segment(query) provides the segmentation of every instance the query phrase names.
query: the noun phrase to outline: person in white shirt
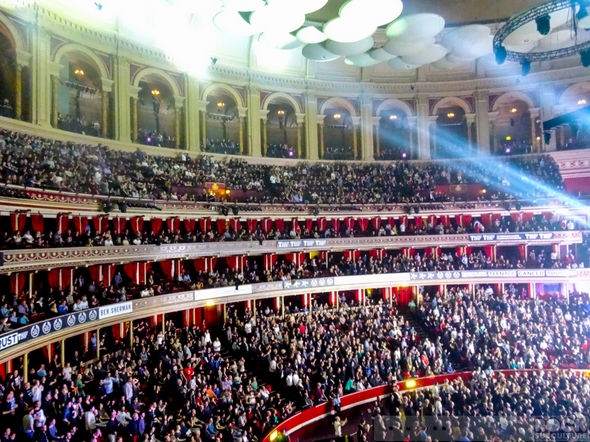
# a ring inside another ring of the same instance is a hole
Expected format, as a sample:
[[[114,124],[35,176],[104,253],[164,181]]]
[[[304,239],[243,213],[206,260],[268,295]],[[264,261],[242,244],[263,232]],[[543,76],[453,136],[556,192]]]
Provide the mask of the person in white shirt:
[[[206,330],[204,335],[204,339],[205,345],[211,344],[212,343],[210,334],[209,330]]]
[[[218,337],[216,337],[214,342],[213,343],[213,348],[214,352],[220,352],[221,350],[221,342],[220,342]]]
[[[336,416],[333,426],[334,426],[335,434],[336,437],[342,437],[342,428],[347,422],[347,420],[341,420],[339,416]]]
[[[96,410],[94,406],[90,410],[84,413],[85,426],[87,431],[93,431],[96,427]]]
[[[86,296],[84,295],[81,300],[80,303],[80,307],[82,310],[90,308],[89,307],[88,301]]]

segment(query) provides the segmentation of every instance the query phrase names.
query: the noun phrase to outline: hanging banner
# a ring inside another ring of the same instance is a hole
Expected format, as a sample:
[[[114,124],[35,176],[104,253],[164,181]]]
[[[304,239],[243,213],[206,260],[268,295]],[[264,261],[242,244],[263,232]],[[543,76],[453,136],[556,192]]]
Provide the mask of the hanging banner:
[[[508,242],[513,241],[545,241],[554,239],[556,235],[552,232],[541,232],[537,233],[512,233],[490,234],[469,234],[469,241],[476,242],[493,242],[495,241],[500,242],[504,241]]]
[[[292,248],[313,247],[321,247],[327,245],[327,239],[305,239],[303,240],[281,240],[277,241],[277,248]]]
[[[117,316],[133,312],[133,301],[128,301],[126,302],[118,303],[105,306],[99,308],[99,319],[103,319],[105,318]]]

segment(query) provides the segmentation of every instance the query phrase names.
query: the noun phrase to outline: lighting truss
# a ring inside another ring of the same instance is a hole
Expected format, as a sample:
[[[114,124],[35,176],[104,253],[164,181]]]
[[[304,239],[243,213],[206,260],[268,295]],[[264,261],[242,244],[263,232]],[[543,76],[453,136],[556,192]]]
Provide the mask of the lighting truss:
[[[503,27],[495,34],[493,41],[494,54],[503,46],[503,42],[510,34],[529,22],[535,22],[537,18],[565,9],[571,8],[575,12],[576,4],[581,8],[587,7],[587,1],[583,0],[553,0],[549,2],[535,7],[515,16],[507,21]],[[528,53],[524,53],[513,51],[506,49],[506,60],[517,62],[538,62],[563,58],[575,55],[586,50],[590,49],[590,41],[560,49],[548,51]],[[572,13],[572,20],[577,20],[574,13]]]

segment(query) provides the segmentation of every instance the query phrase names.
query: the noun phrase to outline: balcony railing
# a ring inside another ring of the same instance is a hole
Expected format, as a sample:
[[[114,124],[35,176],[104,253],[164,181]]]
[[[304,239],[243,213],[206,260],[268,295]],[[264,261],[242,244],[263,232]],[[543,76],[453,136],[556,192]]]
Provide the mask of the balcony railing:
[[[536,245],[581,243],[584,239],[581,231],[558,231],[505,234],[477,234],[385,236],[324,239],[314,239],[265,241],[261,244],[256,241],[232,242],[192,243],[162,245],[114,246],[37,249],[19,249],[0,252],[0,275],[17,271],[33,271],[51,268],[76,267],[90,265],[176,259],[195,259],[203,257],[219,257],[270,254],[280,254],[294,252],[361,250],[383,249],[392,250],[406,248],[454,247],[464,245],[480,246],[487,245],[509,245],[532,244]]]

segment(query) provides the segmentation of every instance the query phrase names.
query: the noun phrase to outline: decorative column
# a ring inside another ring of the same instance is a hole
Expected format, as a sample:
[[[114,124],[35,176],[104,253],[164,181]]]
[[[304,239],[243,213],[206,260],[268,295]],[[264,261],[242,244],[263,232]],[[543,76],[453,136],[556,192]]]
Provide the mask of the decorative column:
[[[15,88],[15,111],[14,118],[21,121],[22,111],[22,74],[23,66],[17,63],[16,69]]]
[[[358,141],[358,129],[361,121],[361,117],[352,117],[352,137],[353,156],[355,160],[356,160],[360,159]]]
[[[535,152],[539,151],[540,145],[539,141],[541,137],[537,135],[537,120],[539,119],[540,109],[538,108],[529,108],[531,123],[530,121],[531,127],[531,152]],[[539,140],[536,138],[539,137]]]
[[[260,121],[260,90],[250,85],[247,89],[248,119],[248,148],[249,152],[252,156],[261,157],[261,134]]]
[[[428,116],[429,126],[429,130],[428,128],[429,136],[429,159],[433,152],[437,155],[439,150],[438,141],[438,126],[437,122],[438,116]]]
[[[51,125],[53,128],[57,128],[58,122],[58,113],[59,91],[59,77],[56,75],[51,75],[51,97],[52,95],[51,104]]]
[[[373,151],[374,159],[379,159],[381,151],[380,150],[380,123],[381,117],[377,116],[372,118],[373,143]]]
[[[296,137],[297,145],[296,143],[297,155],[297,159],[302,159],[308,157],[303,153],[302,139],[302,135],[303,123],[305,120],[305,114],[301,113],[296,113]]]
[[[475,121],[476,115],[474,114],[466,114],[465,117],[466,117],[467,129],[467,139],[469,148],[472,149],[477,146],[477,139],[474,139],[472,131],[473,124]]]
[[[260,155],[265,156],[268,150],[267,132],[268,114],[269,110],[259,110],[260,120],[261,138],[261,142],[260,146],[261,148]]]
[[[317,129],[317,138],[316,142],[318,147],[317,151],[319,159],[324,159],[325,155],[324,131],[324,123],[325,115],[316,115]]]
[[[541,122],[549,120],[556,116],[554,112],[554,104],[556,103],[555,90],[551,86],[543,85],[540,89],[540,116]],[[548,144],[545,141],[544,136],[541,137],[541,141],[542,151],[554,151],[556,148],[556,139],[554,131]]]
[[[238,118],[239,140],[239,145],[240,151],[242,155],[247,155],[248,151],[244,142],[245,138],[244,137],[244,127],[246,123],[247,108],[243,107],[238,107]]]
[[[109,110],[109,106],[110,92],[112,92],[112,87],[115,81],[105,78],[101,78],[101,98],[102,102],[101,111],[101,121],[100,119],[101,130],[100,137],[107,138],[109,131],[109,124],[108,120]]]
[[[317,97],[314,93],[307,93],[304,95],[305,103],[305,142],[307,158],[314,160],[319,159],[319,145],[318,141],[319,137],[318,133],[317,116],[318,112]]]
[[[489,106],[489,91],[485,90],[478,90],[475,95],[476,101],[475,105],[476,109],[476,131],[477,135],[476,140],[479,147],[480,155],[486,156],[490,154],[490,148],[491,146],[490,141],[491,137],[490,135]]]
[[[430,159],[430,135],[429,108],[429,101],[427,96],[420,95],[416,96],[418,137],[418,158],[421,160],[426,160]]]
[[[186,96],[184,117],[185,117],[184,125],[185,129],[185,135],[186,149],[192,152],[200,152],[200,128],[199,124],[200,120],[199,103],[199,98],[200,92],[199,87],[199,83],[196,78],[185,74],[185,84]]]
[[[47,31],[38,26],[31,27],[31,50],[32,54],[31,67],[31,122],[40,126],[49,127],[52,121],[51,117],[52,101],[52,83],[50,79],[50,56],[51,52],[50,45],[50,37]],[[17,59],[19,54],[17,51]]]
[[[497,118],[499,113],[497,112],[490,112],[488,113],[489,141],[489,148],[491,152],[494,152],[495,150],[496,143],[495,122]]]
[[[408,159],[416,159],[416,152],[417,148],[416,141],[416,133],[417,117],[413,116],[407,118],[408,121],[409,141],[409,146]]]
[[[130,100],[130,115],[131,115],[130,122],[130,132],[131,142],[133,143],[137,142],[139,134],[138,107],[138,101],[139,103],[138,95],[141,89],[139,87],[129,86],[130,94],[131,99]]]
[[[206,126],[207,114],[206,109],[208,102],[205,100],[199,100],[199,112],[200,134],[201,138],[200,143],[204,151],[206,149],[207,139],[207,133]]]
[[[119,141],[129,143],[131,140],[131,106],[129,97],[131,96],[130,87],[130,65],[128,60],[119,56],[113,57],[114,75],[114,96],[114,104],[113,108],[115,116],[115,125],[114,138]]]
[[[360,126],[361,130],[361,135],[362,159],[365,161],[370,161],[374,160],[374,154],[373,135],[372,124],[373,108],[372,97],[363,94],[360,98],[361,116]]]
[[[185,97],[174,96],[174,125],[175,149],[179,149],[181,146],[181,125],[183,109],[185,101]]]

